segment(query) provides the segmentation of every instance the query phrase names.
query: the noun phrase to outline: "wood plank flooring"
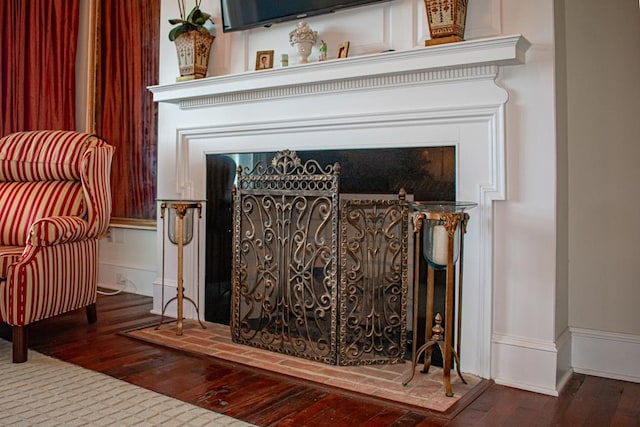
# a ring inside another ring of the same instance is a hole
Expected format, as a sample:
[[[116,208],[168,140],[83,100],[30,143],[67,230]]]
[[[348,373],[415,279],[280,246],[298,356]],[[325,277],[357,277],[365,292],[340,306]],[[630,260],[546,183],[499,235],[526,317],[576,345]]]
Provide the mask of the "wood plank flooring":
[[[37,323],[30,328],[30,348],[40,352],[221,413],[261,426],[475,426],[640,426],[640,384],[575,374],[560,397],[556,398],[491,384],[483,394],[471,402],[462,402],[448,414],[439,414],[359,396],[215,359],[182,353],[125,337],[120,332],[149,325],[158,321],[158,317],[149,313],[152,305],[151,298],[125,293],[112,296],[98,296],[98,323],[91,325],[87,323],[84,309]],[[10,328],[0,324],[0,337],[10,339]]]

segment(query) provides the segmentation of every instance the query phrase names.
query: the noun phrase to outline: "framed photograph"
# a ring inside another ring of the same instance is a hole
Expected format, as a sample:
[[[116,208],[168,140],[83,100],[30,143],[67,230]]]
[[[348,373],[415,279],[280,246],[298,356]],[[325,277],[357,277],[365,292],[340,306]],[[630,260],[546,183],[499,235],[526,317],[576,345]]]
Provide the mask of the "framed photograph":
[[[274,53],[273,49],[268,51],[257,51],[256,58],[255,70],[269,69],[273,68],[274,58]]]
[[[345,58],[348,56],[349,46],[349,41],[346,41],[338,45],[338,48],[336,57],[339,58]]]

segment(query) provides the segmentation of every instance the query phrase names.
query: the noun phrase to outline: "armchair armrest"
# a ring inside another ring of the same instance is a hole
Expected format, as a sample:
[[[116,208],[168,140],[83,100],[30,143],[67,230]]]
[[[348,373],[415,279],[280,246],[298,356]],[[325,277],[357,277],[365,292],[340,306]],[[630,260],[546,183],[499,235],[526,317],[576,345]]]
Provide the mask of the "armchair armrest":
[[[87,238],[88,234],[88,225],[86,221],[81,218],[73,216],[60,216],[54,217],[42,218],[33,223],[30,230],[28,238],[28,243],[32,246],[49,246],[77,241]]]

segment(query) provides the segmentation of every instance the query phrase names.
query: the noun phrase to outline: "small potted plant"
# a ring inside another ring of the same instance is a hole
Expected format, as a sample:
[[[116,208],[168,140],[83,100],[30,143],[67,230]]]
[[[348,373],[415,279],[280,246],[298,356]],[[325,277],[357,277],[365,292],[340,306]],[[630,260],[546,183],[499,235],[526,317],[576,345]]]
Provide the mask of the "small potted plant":
[[[169,23],[176,26],[169,33],[169,39],[175,43],[179,62],[180,76],[176,80],[181,81],[195,79],[206,77],[208,66],[210,49],[215,37],[211,32],[215,28],[211,15],[201,10],[200,7],[201,0],[196,0],[194,8],[186,16],[185,0],[178,0],[178,4],[180,12],[180,18],[170,19]],[[212,24],[209,28],[205,25],[209,22]]]

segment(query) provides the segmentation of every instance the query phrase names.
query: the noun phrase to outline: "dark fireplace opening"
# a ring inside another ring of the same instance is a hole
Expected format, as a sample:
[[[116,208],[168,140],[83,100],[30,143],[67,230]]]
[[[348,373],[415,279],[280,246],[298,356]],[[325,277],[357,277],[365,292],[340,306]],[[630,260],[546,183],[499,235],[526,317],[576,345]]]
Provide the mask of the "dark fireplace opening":
[[[367,194],[397,194],[401,188],[405,189],[409,198],[416,200],[455,200],[455,146],[435,147],[298,151],[298,155],[303,162],[314,158],[321,166],[340,163],[340,193]],[[237,167],[252,169],[260,161],[269,163],[276,153],[272,152],[236,153],[206,155],[207,200],[205,266],[205,290],[204,313],[205,320],[228,325],[230,321],[231,307],[232,240],[232,189],[236,180]],[[435,292],[435,311],[444,314],[444,272],[436,271]],[[422,257],[419,269],[420,285],[418,295],[420,307],[424,307],[426,299],[426,263]],[[419,347],[424,340],[424,310],[420,310],[421,315],[418,322]],[[432,363],[441,367],[440,352],[434,351]],[[408,358],[411,358],[411,332],[407,336]]]

